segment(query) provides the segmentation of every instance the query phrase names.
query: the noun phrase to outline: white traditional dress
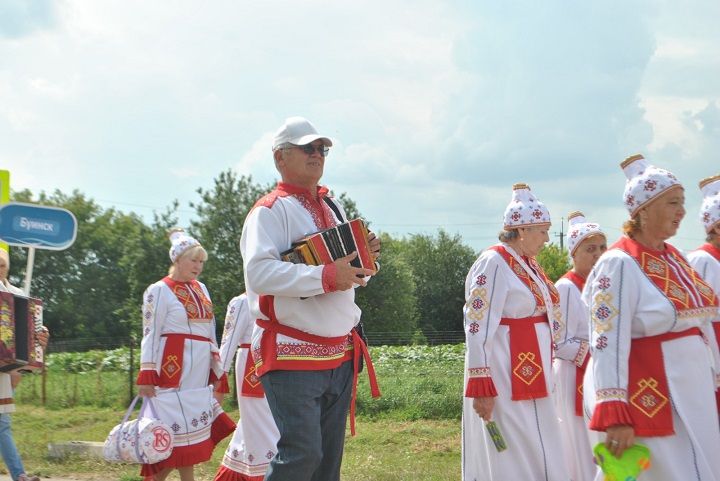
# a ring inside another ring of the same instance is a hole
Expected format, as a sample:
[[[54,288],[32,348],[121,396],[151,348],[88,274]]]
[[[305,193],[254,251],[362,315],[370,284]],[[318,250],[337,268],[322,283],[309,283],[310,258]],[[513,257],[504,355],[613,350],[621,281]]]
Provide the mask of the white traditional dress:
[[[585,356],[585,362],[578,366],[576,362],[571,362],[558,358],[553,361],[556,386],[554,395],[562,434],[565,457],[572,481],[590,481],[594,479],[598,468],[594,461],[587,425],[582,413],[582,381],[589,356]],[[588,349],[589,323],[588,308],[580,297],[586,280],[574,271],[570,271],[555,283],[560,297],[560,305],[566,324],[568,337],[580,346],[579,353],[584,356]]]
[[[592,356],[585,375],[584,389],[586,409],[591,416],[590,428],[601,432],[614,425],[632,425],[636,442],[649,446],[651,453],[651,468],[641,477],[655,481],[720,480],[720,433],[714,395],[715,385],[712,369],[712,354],[702,335],[710,333],[710,322],[718,313],[718,298],[677,250],[666,243],[663,251],[651,250],[624,236],[601,257],[588,278],[583,297],[590,310],[592,328],[590,341]]]
[[[246,295],[243,294],[232,299],[228,305],[220,351],[223,370],[229,373],[236,350],[235,368],[236,390],[241,418],[237,425],[232,439],[226,450],[220,467],[214,481],[262,481],[272,458],[275,454],[279,434],[257,375],[250,351],[250,342],[255,320],[250,315]]]
[[[689,253],[687,257],[691,265],[714,290],[716,294],[720,295],[720,249],[707,242],[699,248]],[[720,349],[720,315],[713,320],[712,324],[715,341]],[[720,385],[720,362],[716,361],[715,371],[716,377],[716,385]],[[716,399],[719,412],[720,412],[720,389],[716,393]]]
[[[191,466],[210,459],[215,445],[234,430],[235,424],[222,410],[213,397],[207,393],[207,386],[223,376],[215,335],[215,320],[209,295],[205,286],[198,281],[178,282],[167,277],[147,287],[143,300],[143,338],[141,344],[141,368],[136,384],[157,386],[154,402],[159,416],[175,432],[175,442],[171,456],[162,462],[150,465],[143,465],[141,475],[148,476],[167,468]]]
[[[473,265],[466,279],[464,317],[466,337],[465,382],[462,428],[462,480],[467,481],[544,480],[549,481],[566,481],[570,479],[563,457],[560,432],[554,404],[549,394],[553,386],[552,367],[552,347],[555,340],[560,347],[558,354],[573,360],[577,355],[578,345],[559,345],[565,335],[563,321],[559,311],[557,292],[535,260],[521,257],[508,245],[499,244],[483,252]],[[496,396],[492,416],[507,444],[507,449],[499,453],[485,428],[484,422],[473,409],[473,398]]]

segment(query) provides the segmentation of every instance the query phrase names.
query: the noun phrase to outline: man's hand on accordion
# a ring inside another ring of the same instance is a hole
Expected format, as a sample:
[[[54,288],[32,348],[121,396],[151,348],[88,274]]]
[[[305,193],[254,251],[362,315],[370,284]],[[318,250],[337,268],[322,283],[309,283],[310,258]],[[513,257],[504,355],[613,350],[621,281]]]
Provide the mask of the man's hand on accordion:
[[[368,243],[370,251],[375,261],[379,260],[380,254],[380,239],[372,232],[368,232]]]
[[[350,262],[358,256],[357,252],[353,252],[347,256],[337,259],[334,263],[336,270],[336,289],[341,291],[351,289],[356,284],[364,287],[367,283],[365,277],[373,274],[373,271],[369,269],[353,267]]]

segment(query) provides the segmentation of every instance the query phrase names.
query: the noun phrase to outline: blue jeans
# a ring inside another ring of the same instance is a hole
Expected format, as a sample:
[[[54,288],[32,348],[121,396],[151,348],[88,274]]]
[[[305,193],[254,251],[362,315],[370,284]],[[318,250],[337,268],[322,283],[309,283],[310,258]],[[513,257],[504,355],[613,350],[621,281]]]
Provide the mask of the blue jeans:
[[[347,361],[337,368],[317,371],[272,371],[262,375],[261,380],[271,412],[280,433],[276,455],[272,460],[265,476],[265,481],[339,481],[344,444],[346,423],[352,393],[352,361]]]
[[[24,468],[15,444],[12,433],[11,424],[11,416],[7,413],[2,413],[0,416],[0,453],[10,473],[11,479],[16,480],[19,475],[25,472]]]

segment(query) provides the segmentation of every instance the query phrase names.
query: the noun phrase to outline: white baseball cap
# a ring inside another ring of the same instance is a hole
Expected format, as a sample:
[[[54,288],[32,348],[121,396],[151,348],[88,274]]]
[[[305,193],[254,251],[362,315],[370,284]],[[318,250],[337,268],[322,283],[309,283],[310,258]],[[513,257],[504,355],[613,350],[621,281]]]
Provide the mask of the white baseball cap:
[[[334,145],[330,138],[320,135],[312,124],[306,119],[302,117],[290,117],[285,120],[284,125],[277,131],[273,140],[272,149],[274,151],[280,146],[287,143],[295,145],[306,145],[320,138],[327,147]]]

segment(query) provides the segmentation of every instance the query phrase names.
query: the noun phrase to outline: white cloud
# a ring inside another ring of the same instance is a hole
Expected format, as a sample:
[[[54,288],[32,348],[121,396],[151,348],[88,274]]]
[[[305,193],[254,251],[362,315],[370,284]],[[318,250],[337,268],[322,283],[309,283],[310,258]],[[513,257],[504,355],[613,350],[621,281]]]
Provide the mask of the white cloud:
[[[173,3],[122,0],[44,2],[44,10],[29,12],[16,0],[10,15],[0,15],[0,157],[11,168],[15,188],[70,191],[74,188],[109,201],[128,199],[161,209],[177,197],[185,205],[221,171],[230,168],[266,184],[277,177],[269,150],[273,131],[290,115],[303,115],[338,142],[327,161],[325,180],[337,193],[346,191],[372,223],[393,232],[434,231],[440,225],[462,233],[477,249],[493,241],[513,182],[528,181],[557,218],[579,207],[606,224],[619,226],[625,216],[620,202],[623,180],[618,164],[627,155],[641,150],[691,184],[711,167],[707,159],[718,159],[717,108],[720,103],[720,34],[715,25],[720,9],[716,0],[691,0],[690,6],[664,0],[617,2],[450,2],[438,0],[349,2],[272,0],[261,2],[218,1],[207,4],[184,0]],[[687,243],[695,242],[688,220]],[[699,200],[688,192],[688,205]]]

